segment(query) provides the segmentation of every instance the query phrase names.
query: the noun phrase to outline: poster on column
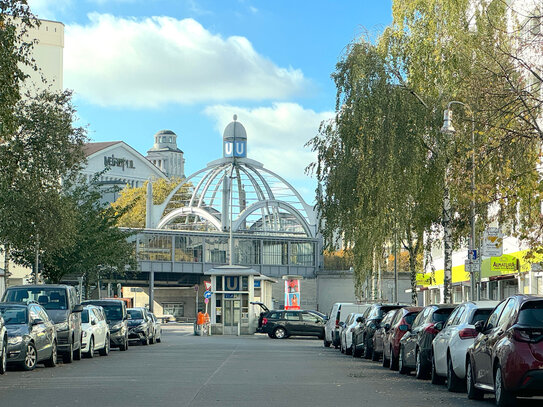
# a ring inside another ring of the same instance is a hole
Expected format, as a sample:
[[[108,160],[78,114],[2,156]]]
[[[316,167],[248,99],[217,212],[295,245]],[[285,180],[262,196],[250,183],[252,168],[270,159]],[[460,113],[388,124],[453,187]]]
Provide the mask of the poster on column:
[[[285,282],[285,310],[300,310],[300,279],[286,279]]]

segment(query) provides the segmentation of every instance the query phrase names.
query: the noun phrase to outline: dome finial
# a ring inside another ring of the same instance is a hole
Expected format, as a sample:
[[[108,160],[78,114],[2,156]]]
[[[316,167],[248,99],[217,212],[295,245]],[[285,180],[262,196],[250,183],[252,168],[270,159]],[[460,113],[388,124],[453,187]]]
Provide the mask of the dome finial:
[[[234,114],[233,116],[233,120],[236,121],[237,121],[237,114]]]

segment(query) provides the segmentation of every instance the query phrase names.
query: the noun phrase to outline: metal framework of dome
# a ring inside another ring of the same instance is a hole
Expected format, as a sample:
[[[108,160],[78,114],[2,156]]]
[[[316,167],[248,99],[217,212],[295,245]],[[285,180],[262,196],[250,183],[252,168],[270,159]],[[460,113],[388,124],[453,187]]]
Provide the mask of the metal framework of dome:
[[[306,203],[296,189],[280,176],[264,167],[260,162],[247,158],[247,132],[235,115],[234,120],[226,126],[223,135],[223,158],[208,163],[206,167],[196,172],[180,182],[161,205],[148,206],[148,227],[160,229],[189,231],[224,232],[232,231],[237,234],[258,234],[314,238],[318,235],[315,209]]]

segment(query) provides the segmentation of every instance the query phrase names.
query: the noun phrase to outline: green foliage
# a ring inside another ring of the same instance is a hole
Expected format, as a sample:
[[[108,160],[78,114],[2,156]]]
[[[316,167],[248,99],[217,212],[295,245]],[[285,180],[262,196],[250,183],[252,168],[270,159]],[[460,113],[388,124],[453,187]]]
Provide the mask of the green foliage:
[[[118,226],[134,228],[145,228],[146,206],[146,194],[148,180],[142,186],[136,188],[127,186],[121,191],[117,200],[111,205],[120,215],[118,221]],[[176,186],[182,181],[178,178],[170,179],[158,179],[153,182],[153,203],[158,204],[162,203]],[[190,193],[189,189],[191,185],[189,184],[183,185],[177,193],[177,195],[183,197],[182,202],[190,198]]]

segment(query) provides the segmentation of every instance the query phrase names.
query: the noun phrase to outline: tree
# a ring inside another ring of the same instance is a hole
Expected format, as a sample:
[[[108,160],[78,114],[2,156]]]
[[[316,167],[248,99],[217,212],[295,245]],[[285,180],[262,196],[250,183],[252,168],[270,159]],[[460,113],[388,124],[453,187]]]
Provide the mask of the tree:
[[[138,228],[145,228],[146,206],[146,200],[147,186],[148,180],[142,186],[137,188],[128,186],[121,191],[118,200],[111,204],[113,208],[121,214],[118,221],[118,225],[123,227]],[[178,178],[170,179],[158,179],[153,182],[153,203],[158,204],[162,203],[170,193],[182,180]],[[177,194],[181,197],[181,201],[176,204],[182,207],[190,197],[190,190],[191,184],[190,183],[181,187]]]
[[[41,258],[43,269],[42,275],[51,282],[60,282],[64,276],[85,276],[87,282],[94,282],[101,278],[124,275],[127,270],[137,270],[135,247],[134,243],[129,241],[132,232],[119,229],[117,223],[122,214],[116,211],[109,205],[101,203],[101,191],[93,184],[89,184],[82,181],[73,184],[67,183],[64,188],[65,198],[68,202],[75,219],[75,227],[70,244],[52,248],[44,252]],[[28,253],[21,253],[22,261],[28,264],[32,262],[32,254]]]

